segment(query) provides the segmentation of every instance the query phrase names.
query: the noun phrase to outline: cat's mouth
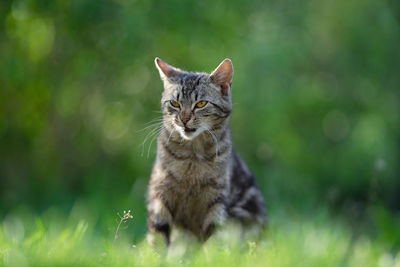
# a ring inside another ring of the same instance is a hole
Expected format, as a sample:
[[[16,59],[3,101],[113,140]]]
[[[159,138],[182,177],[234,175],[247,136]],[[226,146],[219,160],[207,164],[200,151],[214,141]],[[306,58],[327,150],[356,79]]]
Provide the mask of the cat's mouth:
[[[185,126],[184,129],[185,132],[187,133],[191,132],[195,132],[197,130],[194,128],[189,128]]]

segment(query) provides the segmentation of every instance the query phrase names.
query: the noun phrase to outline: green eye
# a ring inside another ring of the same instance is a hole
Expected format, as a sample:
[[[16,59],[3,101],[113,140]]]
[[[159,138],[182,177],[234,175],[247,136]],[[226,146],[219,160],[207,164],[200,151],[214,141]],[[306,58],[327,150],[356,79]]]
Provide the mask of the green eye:
[[[173,107],[178,108],[180,108],[180,104],[176,101],[171,100],[170,103]]]
[[[195,107],[197,108],[201,108],[205,106],[208,102],[206,101],[200,101],[196,103]]]

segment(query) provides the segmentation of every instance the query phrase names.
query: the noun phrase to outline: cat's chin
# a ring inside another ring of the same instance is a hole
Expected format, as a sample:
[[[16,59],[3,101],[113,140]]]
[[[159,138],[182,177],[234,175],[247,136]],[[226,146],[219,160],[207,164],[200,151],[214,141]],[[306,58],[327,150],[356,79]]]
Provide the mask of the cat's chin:
[[[182,138],[189,141],[195,139],[201,132],[201,130],[199,129],[192,129],[188,130],[180,127],[179,130],[178,130]]]

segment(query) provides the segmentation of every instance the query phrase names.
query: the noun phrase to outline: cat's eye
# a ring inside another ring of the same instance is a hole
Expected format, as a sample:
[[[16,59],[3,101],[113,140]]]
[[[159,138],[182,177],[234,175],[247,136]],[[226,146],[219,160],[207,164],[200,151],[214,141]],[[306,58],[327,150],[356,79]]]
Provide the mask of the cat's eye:
[[[208,102],[206,101],[200,101],[196,103],[195,107],[197,108],[201,108],[205,106]]]
[[[180,106],[179,102],[171,100],[170,103],[173,107],[178,108],[180,108]]]

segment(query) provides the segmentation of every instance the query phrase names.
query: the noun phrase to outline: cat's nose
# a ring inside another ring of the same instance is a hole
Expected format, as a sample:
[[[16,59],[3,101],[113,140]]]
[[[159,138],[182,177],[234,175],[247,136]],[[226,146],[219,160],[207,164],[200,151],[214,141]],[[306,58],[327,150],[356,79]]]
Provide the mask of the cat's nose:
[[[190,119],[190,114],[188,114],[180,113],[179,116],[180,119],[185,126]]]
[[[189,120],[189,118],[185,117],[186,118],[181,118],[182,123],[185,125],[186,125]]]

